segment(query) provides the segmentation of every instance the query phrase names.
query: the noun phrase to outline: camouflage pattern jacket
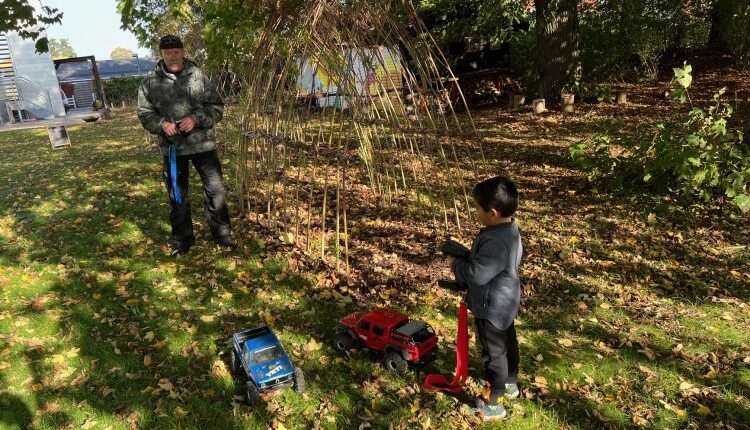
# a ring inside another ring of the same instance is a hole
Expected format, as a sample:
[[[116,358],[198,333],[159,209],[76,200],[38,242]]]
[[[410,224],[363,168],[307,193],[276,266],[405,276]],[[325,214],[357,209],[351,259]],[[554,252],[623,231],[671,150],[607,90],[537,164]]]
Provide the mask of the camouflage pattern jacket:
[[[192,114],[196,119],[196,125],[192,132],[179,134],[169,139],[176,144],[177,155],[186,155],[204,152],[215,149],[214,125],[222,119],[224,104],[216,86],[194,63],[186,59],[182,70],[174,75],[165,68],[164,60],[160,60],[142,81],[138,93],[138,117],[144,128],[154,134],[160,135],[160,144],[163,154],[166,155],[169,144],[162,130],[163,121],[175,121]]]

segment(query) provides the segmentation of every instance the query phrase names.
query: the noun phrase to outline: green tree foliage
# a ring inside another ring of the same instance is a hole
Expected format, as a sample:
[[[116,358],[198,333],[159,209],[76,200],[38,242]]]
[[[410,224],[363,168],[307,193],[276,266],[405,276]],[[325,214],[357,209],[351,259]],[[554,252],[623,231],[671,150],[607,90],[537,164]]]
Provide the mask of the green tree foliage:
[[[745,1],[725,0],[714,0],[712,6],[710,15],[711,21],[711,30],[709,40],[709,46],[713,49],[723,52],[731,53],[738,61],[746,64],[750,62],[750,2]]]
[[[589,175],[591,179],[606,178],[615,190],[641,189],[649,193],[670,194],[679,197],[707,202],[713,199],[729,201],[742,212],[750,212],[750,147],[743,143],[743,133],[732,131],[727,124],[733,113],[731,105],[722,101],[723,89],[713,97],[713,103],[706,108],[692,108],[681,121],[671,124],[658,124],[651,132],[641,133],[636,137],[614,141],[604,134],[571,146],[571,156]],[[683,104],[690,102],[689,89],[692,83],[692,67],[688,66],[674,69],[672,98]]]
[[[36,52],[47,52],[49,49],[48,39],[42,34],[43,26],[61,22],[63,14],[56,9],[44,6],[41,8],[41,12],[37,12],[28,0],[2,0],[0,10],[0,33],[13,32],[18,32],[22,38],[35,40]]]
[[[513,35],[513,29],[518,23],[527,18],[528,12],[525,7],[526,2],[515,0],[421,0],[415,1],[422,17],[438,40],[445,42],[467,42],[467,44],[482,44],[486,43],[497,44],[509,40]]]
[[[110,56],[111,59],[129,59],[133,58],[134,54],[135,53],[131,50],[126,48],[118,47],[111,51]]]
[[[78,56],[74,49],[70,45],[70,41],[66,38],[57,39],[53,38],[49,38],[49,51],[53,59],[70,58]]]
[[[134,32],[141,43],[157,51],[159,37],[164,34],[172,33],[182,37],[189,57],[205,61],[205,65],[214,70],[225,68],[227,64],[236,65],[249,61],[249,56],[255,45],[256,32],[264,22],[267,12],[280,9],[290,16],[294,15],[306,0],[266,0],[251,2],[240,0],[192,1],[183,0],[118,0],[118,10],[121,15],[122,28]]]
[[[662,58],[665,54],[678,52],[685,49],[705,47],[710,27],[709,15],[711,3],[692,0],[602,0],[597,2],[583,2],[580,10],[581,26],[581,45],[584,80],[589,82],[625,78],[656,78]]]

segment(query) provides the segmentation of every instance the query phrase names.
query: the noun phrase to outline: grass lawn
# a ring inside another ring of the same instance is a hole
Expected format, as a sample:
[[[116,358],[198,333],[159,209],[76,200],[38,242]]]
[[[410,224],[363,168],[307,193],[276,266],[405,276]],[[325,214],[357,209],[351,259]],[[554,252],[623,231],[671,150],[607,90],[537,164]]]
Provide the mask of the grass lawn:
[[[413,283],[402,290],[378,290],[367,296],[350,296],[343,285],[322,282],[318,272],[299,269],[299,252],[275,248],[252,232],[251,224],[233,213],[241,249],[233,253],[213,248],[200,204],[193,205],[198,242],[187,257],[169,258],[168,200],[162,183],[159,150],[144,143],[144,134],[133,113],[120,110],[112,121],[69,127],[72,147],[51,151],[45,129],[0,133],[0,376],[0,429],[206,429],[511,428],[736,428],[750,428],[750,243],[747,219],[693,216],[687,213],[650,216],[650,209],[632,207],[627,200],[580,187],[585,181],[567,161],[566,144],[588,132],[584,124],[566,123],[558,130],[555,116],[540,120],[521,114],[512,119],[494,111],[479,113],[478,124],[488,141],[487,154],[501,169],[514,172],[524,194],[523,210],[518,215],[526,246],[523,307],[517,323],[521,345],[522,399],[507,402],[510,417],[498,424],[481,424],[465,406],[480,389],[481,363],[473,345],[469,389],[455,398],[420,388],[425,368],[399,376],[387,372],[374,354],[362,352],[343,358],[332,349],[336,321],[350,311],[388,304],[433,324],[443,345],[432,370],[451,374],[458,297],[437,289],[434,283]],[[305,371],[308,389],[302,396],[289,389],[265,400],[265,407],[250,409],[243,404],[241,386],[228,372],[229,338],[234,331],[266,322],[272,325],[296,363]],[[421,252],[431,256],[436,275],[448,264],[425,245]],[[194,203],[201,199],[197,188],[192,188]],[[227,178],[232,178],[230,160],[226,160]]]

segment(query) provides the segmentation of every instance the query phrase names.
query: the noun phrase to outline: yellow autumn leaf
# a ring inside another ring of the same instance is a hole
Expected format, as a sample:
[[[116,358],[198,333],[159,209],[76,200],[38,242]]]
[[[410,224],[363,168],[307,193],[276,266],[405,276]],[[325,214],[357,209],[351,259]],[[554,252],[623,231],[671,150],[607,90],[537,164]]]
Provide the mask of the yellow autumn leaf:
[[[602,309],[606,310],[610,309],[611,306],[609,304],[605,303],[602,303],[598,306]]]
[[[715,370],[713,366],[709,366],[709,370],[704,376],[705,378],[712,379],[716,378],[718,375],[717,371]]]
[[[580,243],[580,239],[578,237],[574,236],[570,238],[569,241],[570,244],[575,244],[573,245]]]
[[[310,339],[310,341],[303,348],[307,351],[313,351],[320,350],[322,346],[322,343],[319,343],[314,340],[316,339]]]
[[[151,330],[144,335],[144,340],[150,341],[154,339],[154,334]]]
[[[294,234],[290,232],[286,232],[280,236],[280,239],[283,243],[288,244],[294,244],[295,242],[295,236]]]
[[[146,355],[143,361],[145,366],[149,366],[152,364],[152,360],[151,355]]]
[[[706,406],[701,404],[698,405],[697,413],[702,416],[706,416],[710,414],[711,413],[710,409]]]
[[[130,306],[135,305],[139,303],[140,303],[140,299],[136,298],[133,298],[126,301],[126,305]]]
[[[159,380],[158,384],[160,388],[164,390],[169,391],[173,389],[173,385],[167,378],[163,378]]]
[[[179,406],[176,406],[174,412],[176,416],[181,418],[186,416],[188,412]]]
[[[212,315],[201,315],[200,320],[206,323],[209,323],[214,321],[215,317]]]
[[[570,347],[573,345],[573,341],[571,339],[565,338],[563,339],[559,339],[558,342],[561,346],[566,347]]]
[[[419,411],[421,407],[420,408],[420,403],[418,398],[411,406],[411,413],[415,413]]]

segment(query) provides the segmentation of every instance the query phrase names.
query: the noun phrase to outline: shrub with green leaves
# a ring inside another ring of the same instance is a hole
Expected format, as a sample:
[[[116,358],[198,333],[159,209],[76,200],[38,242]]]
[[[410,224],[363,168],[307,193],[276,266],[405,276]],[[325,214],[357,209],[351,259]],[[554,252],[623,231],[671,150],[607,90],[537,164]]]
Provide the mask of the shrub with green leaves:
[[[110,103],[114,105],[119,105],[123,103],[130,104],[135,104],[137,101],[137,93],[142,77],[120,77],[118,78],[113,78],[103,81],[104,90]]]
[[[613,190],[623,190],[625,185],[638,187],[653,194],[671,194],[685,199],[707,202],[712,200],[729,201],[744,213],[750,211],[750,148],[743,143],[743,133],[729,129],[728,122],[733,113],[732,106],[722,101],[724,89],[714,95],[712,104],[706,108],[692,108],[681,122],[670,124],[657,124],[652,131],[632,138],[613,139],[605,135],[598,135],[586,141],[576,143],[569,151],[576,162],[588,175],[589,179],[606,178]],[[691,103],[688,89],[692,83],[692,67],[674,68],[675,75],[671,83],[677,87],[670,95],[681,104]]]

